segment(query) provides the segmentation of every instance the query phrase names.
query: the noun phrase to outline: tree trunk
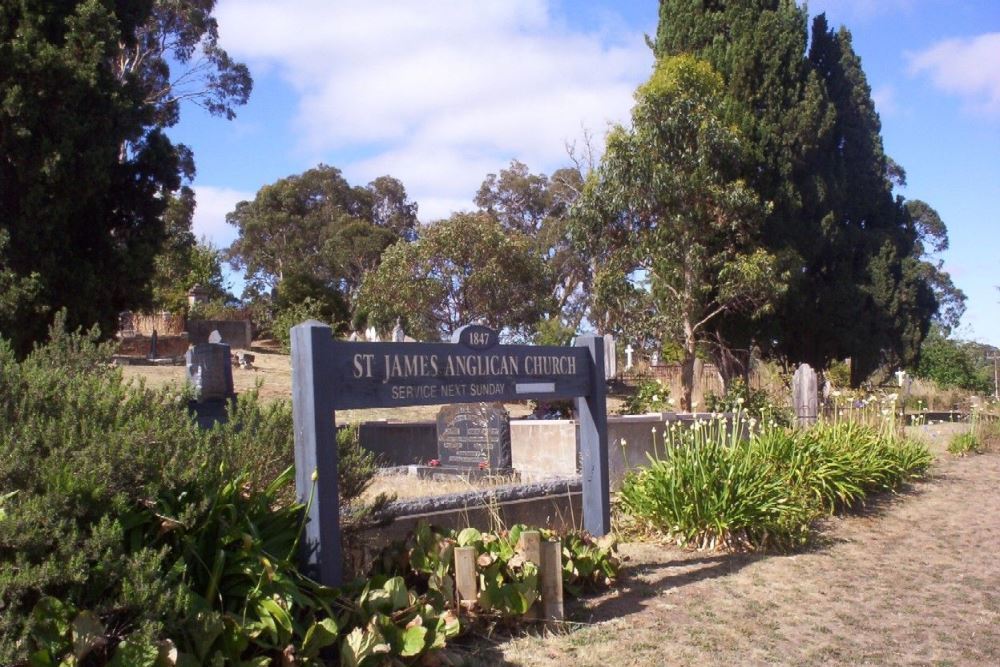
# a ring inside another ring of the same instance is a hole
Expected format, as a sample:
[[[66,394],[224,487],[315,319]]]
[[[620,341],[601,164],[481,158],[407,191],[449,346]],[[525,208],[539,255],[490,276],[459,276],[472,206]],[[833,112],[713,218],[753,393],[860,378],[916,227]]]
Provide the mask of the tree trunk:
[[[690,322],[686,320],[684,323],[685,337],[684,348],[684,358],[682,362],[681,374],[682,388],[681,406],[684,411],[692,412],[692,398],[694,383],[694,377],[696,353],[696,342]]]

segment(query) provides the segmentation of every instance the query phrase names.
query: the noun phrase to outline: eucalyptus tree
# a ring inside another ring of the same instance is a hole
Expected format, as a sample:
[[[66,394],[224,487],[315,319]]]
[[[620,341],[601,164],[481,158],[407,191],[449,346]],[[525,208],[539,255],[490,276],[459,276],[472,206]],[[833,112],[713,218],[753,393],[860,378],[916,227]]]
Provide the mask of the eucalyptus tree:
[[[310,298],[322,304],[323,316],[334,322],[345,323],[350,320],[352,304],[366,274],[377,267],[385,250],[397,241],[407,242],[415,237],[417,205],[409,201],[404,186],[395,178],[384,175],[366,186],[352,186],[337,168],[322,164],[303,173],[283,178],[260,189],[252,200],[239,202],[225,220],[237,228],[238,235],[225,254],[232,267],[244,270],[251,293],[272,293],[279,308],[289,307]]]
[[[595,281],[604,299],[608,290],[621,294],[624,281],[648,291],[658,331],[665,340],[675,341],[683,351],[683,405],[690,410],[694,360],[714,321],[726,313],[739,312],[755,318],[769,311],[783,286],[774,256],[759,246],[760,225],[769,208],[738,173],[744,150],[740,134],[725,121],[722,112],[723,80],[709,64],[687,55],[661,58],[651,78],[637,90],[630,129],[618,125],[608,134],[604,158],[591,177],[576,210],[577,233],[596,247],[603,261]]]
[[[531,173],[528,166],[514,159],[508,168],[487,175],[476,195],[475,202],[482,211],[495,217],[506,231],[526,236],[535,250],[546,264],[551,278],[551,291],[555,304],[554,316],[558,321],[558,329],[568,332],[578,331],[590,308],[593,270],[590,257],[580,247],[573,244],[569,236],[569,210],[583,189],[583,178],[578,168],[567,167],[556,170],[551,176]]]
[[[456,213],[449,218],[426,225],[414,243],[398,242],[386,250],[378,267],[366,275],[356,302],[355,325],[361,327],[372,325],[387,331],[398,318],[406,331],[418,339],[437,340],[448,336],[465,323],[481,323],[511,335],[528,336],[536,323],[552,312],[549,279],[545,264],[535,251],[529,236],[507,230],[490,213]]]

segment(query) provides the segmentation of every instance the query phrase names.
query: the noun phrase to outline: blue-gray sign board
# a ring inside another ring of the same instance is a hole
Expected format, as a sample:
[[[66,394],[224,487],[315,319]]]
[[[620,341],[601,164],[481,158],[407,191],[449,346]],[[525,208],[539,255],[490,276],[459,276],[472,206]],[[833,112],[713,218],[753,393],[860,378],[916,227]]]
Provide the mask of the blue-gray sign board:
[[[380,343],[335,341],[330,327],[311,320],[292,328],[293,411],[295,431],[297,497],[309,506],[309,519],[302,542],[305,571],[327,585],[338,585],[342,575],[336,466],[335,411],[343,409],[479,402],[575,398],[580,428],[585,528],[594,535],[604,535],[610,530],[603,340],[596,336],[578,336],[573,347],[500,345],[496,331],[474,324],[457,330],[451,343]]]

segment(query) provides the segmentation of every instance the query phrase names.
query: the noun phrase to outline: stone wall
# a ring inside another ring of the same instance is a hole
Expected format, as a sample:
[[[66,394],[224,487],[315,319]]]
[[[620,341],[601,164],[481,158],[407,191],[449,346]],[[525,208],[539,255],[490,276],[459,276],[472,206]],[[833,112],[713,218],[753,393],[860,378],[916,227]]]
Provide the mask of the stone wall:
[[[156,358],[183,357],[189,346],[189,342],[186,334],[176,335],[157,335],[157,351]],[[120,338],[117,347],[117,354],[145,358],[150,356],[151,350],[151,338],[143,335]]]
[[[379,551],[393,541],[404,539],[422,520],[433,526],[458,530],[470,526],[483,530],[503,529],[519,523],[555,529],[582,529],[582,489],[579,477],[537,484],[503,486],[485,490],[402,501],[392,503],[372,526],[345,536],[349,560],[349,569],[355,572],[365,571]]]
[[[188,320],[187,325],[188,338],[191,344],[207,343],[212,331],[217,330],[221,336],[221,342],[228,345],[233,349],[249,349],[252,343],[251,322],[247,320]]]

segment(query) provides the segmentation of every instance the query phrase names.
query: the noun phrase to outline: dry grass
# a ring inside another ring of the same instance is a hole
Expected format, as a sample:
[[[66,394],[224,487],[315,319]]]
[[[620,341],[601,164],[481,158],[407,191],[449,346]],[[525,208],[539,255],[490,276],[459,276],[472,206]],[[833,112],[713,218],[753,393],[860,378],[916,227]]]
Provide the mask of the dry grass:
[[[975,665],[1000,664],[1000,560],[992,554],[1000,540],[1000,454],[957,459],[942,454],[949,439],[967,425],[947,424],[915,428],[939,456],[930,478],[900,496],[881,497],[854,514],[828,520],[819,543],[806,552],[788,556],[686,551],[665,545],[640,543],[622,545],[629,559],[619,589],[569,608],[568,613],[579,624],[552,636],[522,636],[506,642],[477,645],[469,650],[471,664],[543,666],[778,665]]]

